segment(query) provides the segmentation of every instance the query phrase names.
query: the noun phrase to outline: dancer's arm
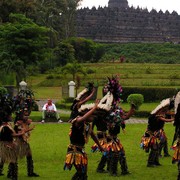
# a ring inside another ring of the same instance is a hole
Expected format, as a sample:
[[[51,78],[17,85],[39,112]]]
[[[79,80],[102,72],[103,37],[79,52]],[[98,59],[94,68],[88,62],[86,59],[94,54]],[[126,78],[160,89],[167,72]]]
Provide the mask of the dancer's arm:
[[[165,122],[170,122],[174,121],[174,118],[172,118],[168,119],[162,116],[158,116],[160,117],[158,119]]]
[[[125,113],[120,117],[124,120],[126,120],[130,118],[135,112],[135,106],[133,105],[131,105],[131,109],[126,113]]]
[[[96,136],[92,130],[91,132],[91,137],[98,146],[100,150],[100,151],[104,151],[104,150],[100,144]]]

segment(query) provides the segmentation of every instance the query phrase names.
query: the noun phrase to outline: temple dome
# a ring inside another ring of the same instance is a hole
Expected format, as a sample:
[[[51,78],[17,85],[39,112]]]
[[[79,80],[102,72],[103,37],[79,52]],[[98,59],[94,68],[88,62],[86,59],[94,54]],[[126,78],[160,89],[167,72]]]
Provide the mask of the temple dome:
[[[128,8],[128,1],[126,0],[109,0],[108,5],[109,8]]]

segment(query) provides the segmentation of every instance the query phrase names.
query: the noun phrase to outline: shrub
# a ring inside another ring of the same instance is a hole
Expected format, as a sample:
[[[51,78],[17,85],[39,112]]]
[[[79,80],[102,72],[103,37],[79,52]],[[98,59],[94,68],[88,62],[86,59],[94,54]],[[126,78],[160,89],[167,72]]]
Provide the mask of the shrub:
[[[144,98],[144,101],[147,102],[154,102],[161,101],[163,99],[174,96],[176,93],[177,95],[177,89],[173,88],[169,88],[153,87],[123,87],[122,100],[125,101],[130,94],[142,94]]]
[[[149,117],[150,113],[149,111],[136,111],[134,115],[134,117],[147,118]]]
[[[73,102],[74,98],[70,97],[66,98],[61,100],[62,101],[57,101],[55,104],[57,108],[62,109],[69,109],[70,111],[70,108]]]
[[[130,94],[127,99],[127,102],[130,104],[134,104],[137,110],[138,110],[140,106],[141,106],[144,101],[144,98],[142,94]]]
[[[6,94],[7,94],[7,89],[4,87],[0,87],[0,95],[2,96]]]
[[[86,72],[88,74],[92,74],[96,73],[96,71],[92,69],[87,69]]]
[[[35,102],[34,102],[32,107],[32,111],[39,111],[39,108],[37,103]]]
[[[68,97],[64,99],[65,101],[65,103],[72,103],[74,99],[73,97]]]
[[[45,78],[48,79],[54,79],[54,76],[53,75],[49,75]]]
[[[149,66],[147,69],[146,67],[145,73],[148,74],[152,74],[153,73],[151,68]]]

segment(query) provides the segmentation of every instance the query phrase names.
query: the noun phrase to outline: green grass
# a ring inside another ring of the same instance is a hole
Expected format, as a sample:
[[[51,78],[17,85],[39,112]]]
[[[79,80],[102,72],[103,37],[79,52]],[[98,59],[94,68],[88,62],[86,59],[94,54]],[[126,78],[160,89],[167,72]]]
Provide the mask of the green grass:
[[[36,100],[43,99],[47,99],[51,98],[52,99],[56,99],[61,100],[62,98],[62,88],[60,87],[37,87],[35,86],[31,88],[34,93],[35,97]]]
[[[42,119],[42,112],[40,111],[32,111],[30,118],[35,122],[40,122]],[[68,121],[70,115],[70,111],[67,113],[59,113],[60,117],[63,121]],[[56,119],[52,120],[52,121],[56,121],[54,120]]]
[[[88,169],[88,180],[112,180],[116,179],[133,180],[172,180],[176,179],[177,175],[177,165],[171,164],[171,158],[160,158],[161,167],[151,168],[147,168],[146,166],[148,154],[143,151],[140,147],[140,141],[143,134],[146,128],[146,124],[126,124],[126,133],[124,134],[122,133],[119,135],[121,142],[125,148],[128,166],[132,174],[131,175],[115,178],[117,177],[112,177],[107,174],[100,174],[96,173],[97,164],[101,156],[101,153],[92,153],[90,149],[94,142],[90,139],[89,143],[86,146],[86,151],[88,155],[89,160]],[[39,180],[70,180],[75,171],[74,167],[71,171],[63,171],[64,162],[68,144],[69,144],[69,138],[68,134],[69,132],[70,124],[59,124],[55,123],[53,124],[36,124],[36,128],[32,132],[30,142],[33,154],[35,172],[40,174]],[[26,163],[25,158],[20,160],[19,161],[19,180],[24,180],[29,179],[26,174]],[[172,124],[165,124],[165,130],[168,137],[169,148],[173,139],[174,128]],[[5,176],[7,171],[7,164],[4,169]],[[120,176],[120,166],[118,166],[118,173]],[[173,151],[169,150],[169,154],[173,155]],[[38,178],[29,178],[34,180]]]

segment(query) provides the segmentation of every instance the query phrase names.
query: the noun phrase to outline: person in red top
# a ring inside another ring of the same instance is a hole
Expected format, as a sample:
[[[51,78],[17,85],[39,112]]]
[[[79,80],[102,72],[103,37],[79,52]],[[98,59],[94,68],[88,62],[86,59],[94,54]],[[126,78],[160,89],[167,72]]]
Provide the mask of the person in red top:
[[[61,120],[57,111],[57,109],[54,103],[53,104],[51,99],[48,99],[47,103],[45,103],[42,109],[42,121],[40,122],[44,123],[45,122],[45,118],[48,117],[56,117],[57,121],[60,123],[64,122]]]

